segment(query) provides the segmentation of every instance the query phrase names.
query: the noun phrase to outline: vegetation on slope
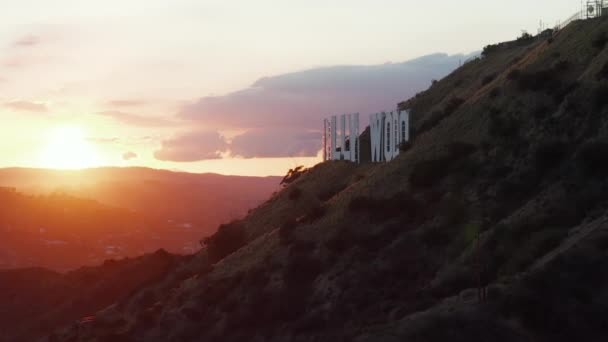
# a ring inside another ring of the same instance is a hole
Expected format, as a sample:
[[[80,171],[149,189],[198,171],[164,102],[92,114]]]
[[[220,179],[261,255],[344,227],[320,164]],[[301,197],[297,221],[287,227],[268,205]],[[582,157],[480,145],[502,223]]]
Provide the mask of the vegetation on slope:
[[[137,305],[134,296],[127,305],[103,312],[102,317],[127,321],[121,328],[108,329],[94,325],[85,329],[66,329],[54,337],[58,340],[122,339],[132,341],[295,341],[433,341],[603,340],[608,334],[606,322],[608,279],[601,270],[607,265],[606,230],[608,211],[608,181],[603,161],[608,157],[608,79],[604,78],[608,55],[605,44],[608,21],[600,19],[573,23],[555,35],[528,38],[491,49],[484,57],[467,64],[401,106],[412,110],[415,141],[399,158],[389,164],[356,166],[338,161],[318,165],[240,221],[233,223],[239,232],[237,244],[228,235],[211,237],[208,247],[189,264],[194,275],[167,292],[151,287],[157,293],[155,306]],[[487,288],[487,301],[478,304],[477,287]],[[212,254],[213,248],[227,246],[222,253]]]

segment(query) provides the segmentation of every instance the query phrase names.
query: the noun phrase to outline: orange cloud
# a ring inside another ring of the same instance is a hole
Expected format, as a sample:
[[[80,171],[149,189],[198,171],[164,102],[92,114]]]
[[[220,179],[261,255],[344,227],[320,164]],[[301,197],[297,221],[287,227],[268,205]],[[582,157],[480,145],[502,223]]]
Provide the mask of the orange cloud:
[[[161,142],[161,148],[154,153],[155,158],[162,161],[188,162],[221,158],[221,153],[227,150],[228,145],[225,140],[221,137],[219,133],[211,131],[195,131],[166,140]]]
[[[28,101],[12,101],[4,103],[4,107],[17,111],[40,112],[47,112],[48,110],[47,106],[43,103],[32,102]]]

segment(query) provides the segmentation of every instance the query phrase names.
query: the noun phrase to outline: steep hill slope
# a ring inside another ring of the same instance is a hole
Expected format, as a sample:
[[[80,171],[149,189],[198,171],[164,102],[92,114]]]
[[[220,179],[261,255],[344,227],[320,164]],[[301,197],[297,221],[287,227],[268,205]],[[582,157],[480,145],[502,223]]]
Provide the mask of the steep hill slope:
[[[188,258],[173,256],[161,250],[156,253],[133,259],[126,259],[118,261],[108,261],[98,267],[87,267],[63,274],[36,268],[5,271],[0,271],[0,341],[31,341],[52,331],[55,327],[70,324],[79,326],[87,323],[73,323],[110,305],[121,301],[139,289],[166,278],[169,271],[179,268]]]
[[[384,165],[356,165],[340,162],[322,163],[242,219],[222,226],[188,267],[195,275],[178,284],[162,282],[146,289],[154,293],[154,305],[139,304],[137,294],[124,305],[111,307],[99,314],[100,322],[121,321],[119,328],[95,324],[79,329],[69,328],[56,332],[50,340],[71,341],[447,341],[491,340],[496,341],[604,341],[608,335],[608,273],[602,271],[608,266],[608,167],[608,48],[608,20],[576,21],[560,32],[498,45],[486,49],[483,57],[464,66],[401,106],[412,109],[415,142],[394,161]],[[479,304],[478,296],[488,297]]]

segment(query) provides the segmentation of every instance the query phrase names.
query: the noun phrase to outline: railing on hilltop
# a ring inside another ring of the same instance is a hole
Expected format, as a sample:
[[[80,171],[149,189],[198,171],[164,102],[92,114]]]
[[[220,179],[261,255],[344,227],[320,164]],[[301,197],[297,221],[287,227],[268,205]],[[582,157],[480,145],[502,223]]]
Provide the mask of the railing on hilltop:
[[[556,26],[556,31],[560,31],[561,30],[572,22],[578,20],[584,19],[583,16],[582,11],[577,11],[577,12],[562,22],[558,22],[558,23]]]

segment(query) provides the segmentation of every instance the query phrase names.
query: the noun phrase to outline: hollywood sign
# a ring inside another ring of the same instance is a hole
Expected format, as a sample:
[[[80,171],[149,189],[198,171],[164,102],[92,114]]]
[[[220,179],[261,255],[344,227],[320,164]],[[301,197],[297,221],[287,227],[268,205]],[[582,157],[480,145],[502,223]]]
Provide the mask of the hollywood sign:
[[[410,140],[409,131],[409,111],[397,111],[393,112],[383,112],[370,115],[370,156],[363,156],[365,160],[369,160],[372,162],[380,162],[391,161],[399,155],[400,149],[400,145]],[[329,119],[324,119],[323,150],[323,158],[325,161],[330,160],[346,160],[358,163],[361,162],[361,151],[359,127],[359,114],[345,114],[347,115],[333,116]]]

